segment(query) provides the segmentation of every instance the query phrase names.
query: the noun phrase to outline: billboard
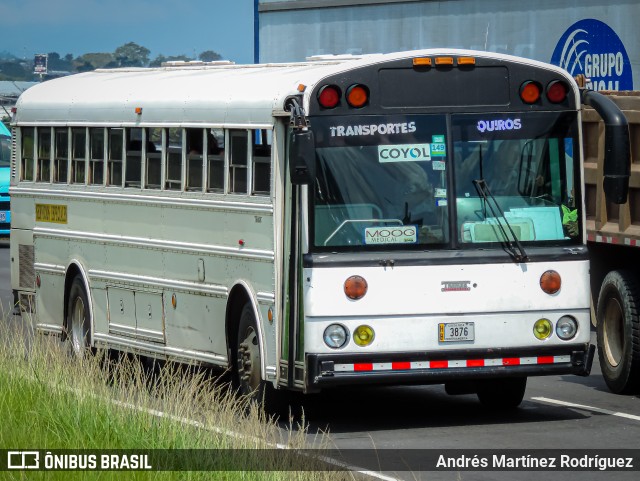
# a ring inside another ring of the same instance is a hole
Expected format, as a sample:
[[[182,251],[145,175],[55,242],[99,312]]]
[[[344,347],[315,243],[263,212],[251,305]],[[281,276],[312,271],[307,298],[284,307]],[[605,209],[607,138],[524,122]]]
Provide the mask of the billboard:
[[[36,54],[34,57],[34,74],[46,74],[47,72],[48,54]]]

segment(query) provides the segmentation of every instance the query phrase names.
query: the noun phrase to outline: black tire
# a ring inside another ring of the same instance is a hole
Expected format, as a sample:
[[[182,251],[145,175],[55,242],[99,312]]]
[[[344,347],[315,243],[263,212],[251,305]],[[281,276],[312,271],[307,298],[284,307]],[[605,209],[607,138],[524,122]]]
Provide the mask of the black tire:
[[[251,304],[247,303],[243,308],[238,326],[238,330],[235,353],[236,353],[235,365],[236,365],[235,375],[239,393],[252,399],[259,402],[264,402],[265,389],[266,383],[262,380],[261,373],[261,359],[260,346],[258,340],[258,334],[257,325]]]
[[[66,338],[68,343],[69,353],[75,357],[82,358],[91,352],[91,316],[90,307],[87,294],[81,276],[76,276],[73,280],[70,288],[67,306],[66,329]]]
[[[477,395],[481,403],[487,407],[493,409],[509,410],[517,408],[521,403],[525,394],[527,379],[525,376],[520,378],[508,378],[484,380],[479,382],[478,387]]]
[[[640,288],[634,275],[627,271],[622,270],[609,272],[602,282],[597,307],[597,334],[598,354],[602,373],[607,385],[612,392],[619,394],[625,394],[638,392],[640,385],[640,322],[639,318],[640,300]]]

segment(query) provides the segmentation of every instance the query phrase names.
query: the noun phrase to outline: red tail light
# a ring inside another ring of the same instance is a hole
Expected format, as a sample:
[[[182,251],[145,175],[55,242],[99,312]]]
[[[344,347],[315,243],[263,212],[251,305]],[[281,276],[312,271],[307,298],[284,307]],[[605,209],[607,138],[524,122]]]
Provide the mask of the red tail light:
[[[566,83],[562,81],[557,80],[549,83],[546,90],[546,95],[549,101],[553,103],[559,103],[563,102],[566,98],[568,93],[568,87]]]
[[[533,104],[537,102],[540,98],[542,89],[539,83],[532,81],[526,81],[521,85],[520,90],[520,96],[523,102],[529,104]]]
[[[352,86],[347,90],[346,97],[347,103],[352,107],[358,108],[362,107],[368,103],[369,97],[369,92],[367,87],[363,85],[357,84]]]
[[[326,85],[319,90],[318,97],[318,101],[321,107],[329,109],[334,108],[337,106],[340,100],[340,91],[338,87],[333,85]]]

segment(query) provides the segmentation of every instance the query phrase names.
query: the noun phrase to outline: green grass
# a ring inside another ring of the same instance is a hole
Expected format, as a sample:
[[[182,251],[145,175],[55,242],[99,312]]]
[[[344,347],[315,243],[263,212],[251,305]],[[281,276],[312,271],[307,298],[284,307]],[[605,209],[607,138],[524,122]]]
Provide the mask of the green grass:
[[[220,385],[204,371],[168,364],[157,370],[144,369],[138,359],[126,356],[113,360],[103,352],[79,360],[69,356],[65,346],[56,338],[34,335],[23,335],[19,329],[11,328],[4,321],[0,330],[0,447],[6,449],[68,450],[159,449],[198,449],[225,450],[225,460],[236,455],[250,457],[249,461],[265,467],[264,471],[213,471],[141,472],[101,471],[97,472],[45,471],[34,472],[14,471],[0,472],[0,479],[21,480],[25,479],[62,480],[87,479],[111,480],[132,479],[159,479],[299,480],[353,479],[352,474],[318,470],[298,472],[285,471],[287,458],[284,451],[273,450],[275,443],[283,443],[293,449],[305,448],[306,431],[303,426],[293,426],[285,433],[256,406],[238,397],[224,385]],[[321,469],[321,464],[308,458],[307,469]],[[267,449],[258,456],[253,455],[262,449]]]

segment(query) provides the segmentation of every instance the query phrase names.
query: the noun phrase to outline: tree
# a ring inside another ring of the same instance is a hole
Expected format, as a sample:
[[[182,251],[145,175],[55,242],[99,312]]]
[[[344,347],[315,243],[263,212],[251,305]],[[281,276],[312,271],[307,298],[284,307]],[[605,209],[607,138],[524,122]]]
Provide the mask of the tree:
[[[87,53],[77,58],[76,61],[82,64],[88,64],[93,66],[93,69],[102,68],[112,64],[115,60],[114,55],[110,53]]]
[[[117,48],[114,53],[114,56],[119,66],[124,67],[139,67],[146,66],[149,61],[150,50],[133,42],[129,42]]]
[[[211,50],[208,50],[201,53],[200,54],[198,58],[204,62],[208,62],[220,60],[222,59],[222,56],[216,52]]]
[[[0,64],[0,78],[7,80],[31,80],[32,76],[32,71],[27,71],[24,66],[17,62],[4,62]]]

